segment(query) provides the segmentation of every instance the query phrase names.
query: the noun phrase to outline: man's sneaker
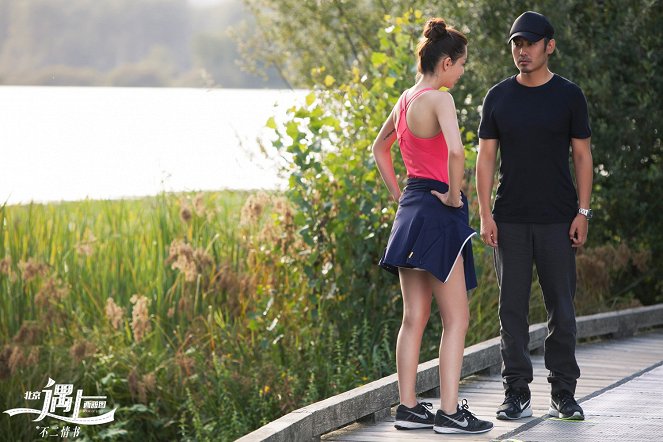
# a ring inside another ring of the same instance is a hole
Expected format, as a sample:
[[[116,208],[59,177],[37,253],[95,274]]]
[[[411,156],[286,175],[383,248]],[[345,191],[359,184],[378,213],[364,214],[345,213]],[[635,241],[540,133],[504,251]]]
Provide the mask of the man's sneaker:
[[[483,433],[489,431],[493,428],[493,423],[478,419],[474,414],[470,412],[467,404],[467,400],[463,399],[462,406],[459,406],[455,414],[449,415],[445,414],[442,410],[438,410],[435,417],[434,432],[447,434],[452,433]]]
[[[574,398],[573,394],[568,391],[561,391],[561,392],[551,394],[551,401],[549,411],[550,416],[573,420],[584,420],[584,415],[583,411]]]
[[[432,404],[427,402],[420,402],[415,407],[409,408],[401,404],[398,407],[396,413],[395,427],[400,430],[430,428],[434,426],[435,416]]]
[[[529,389],[508,389],[505,395],[505,399],[503,403],[498,409],[496,413],[497,419],[506,420],[512,420],[532,416],[531,399],[531,394]]]

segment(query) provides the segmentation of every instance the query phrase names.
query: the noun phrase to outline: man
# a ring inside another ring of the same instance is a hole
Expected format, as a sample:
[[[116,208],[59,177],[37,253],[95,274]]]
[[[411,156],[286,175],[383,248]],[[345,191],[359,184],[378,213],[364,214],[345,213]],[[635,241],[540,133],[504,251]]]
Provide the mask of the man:
[[[549,71],[548,58],[555,51],[554,29],[548,19],[539,13],[527,11],[514,21],[508,39],[518,74],[503,81],[491,88],[484,100],[479,131],[479,152],[477,160],[477,190],[480,208],[482,241],[494,248],[495,265],[500,291],[499,311],[501,330],[502,374],[505,391],[505,401],[497,410],[497,419],[516,419],[532,415],[529,385],[534,376],[528,349],[528,314],[533,265],[535,264],[548,315],[548,335],[545,341],[545,363],[551,388],[550,415],[570,419],[584,419],[583,411],[574,398],[576,384],[580,373],[575,357],[576,326],[573,302],[576,282],[575,250],[584,244],[587,238],[593,168],[590,146],[591,133],[585,97],[579,86]],[[500,152],[499,182],[492,214],[490,207],[498,148]],[[569,149],[573,160],[577,189],[576,194],[569,166]]]

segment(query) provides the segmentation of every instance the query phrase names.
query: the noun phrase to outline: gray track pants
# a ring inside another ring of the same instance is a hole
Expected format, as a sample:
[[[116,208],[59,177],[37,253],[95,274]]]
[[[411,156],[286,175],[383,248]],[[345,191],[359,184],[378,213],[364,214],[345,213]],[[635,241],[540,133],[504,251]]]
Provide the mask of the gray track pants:
[[[498,248],[494,251],[495,267],[500,288],[499,313],[501,330],[502,376],[505,389],[514,388],[527,388],[534,376],[528,349],[529,337],[528,315],[533,266],[535,263],[547,311],[549,333],[545,341],[544,353],[545,365],[549,372],[548,380],[554,393],[564,389],[574,393],[580,371],[575,358],[576,332],[575,312],[573,301],[575,295],[576,281],[575,252],[568,235],[570,224],[544,224],[498,223]]]

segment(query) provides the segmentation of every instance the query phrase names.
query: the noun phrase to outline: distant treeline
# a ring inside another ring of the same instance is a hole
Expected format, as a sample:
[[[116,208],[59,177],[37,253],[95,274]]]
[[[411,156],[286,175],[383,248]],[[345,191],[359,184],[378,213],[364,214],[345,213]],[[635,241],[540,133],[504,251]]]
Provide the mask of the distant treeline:
[[[268,70],[266,75],[255,75],[239,70],[236,40],[242,40],[241,29],[251,29],[252,17],[239,0],[226,0],[212,6],[194,6],[187,0],[0,0],[0,84],[25,85],[132,86],[235,87],[282,87],[284,83],[276,72]]]

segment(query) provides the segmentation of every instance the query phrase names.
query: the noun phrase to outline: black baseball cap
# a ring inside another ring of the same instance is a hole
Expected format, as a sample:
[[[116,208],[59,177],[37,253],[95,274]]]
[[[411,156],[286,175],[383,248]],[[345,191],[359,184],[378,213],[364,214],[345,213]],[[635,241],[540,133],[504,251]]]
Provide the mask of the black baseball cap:
[[[519,16],[514,22],[510,30],[509,37],[506,43],[510,43],[513,38],[517,37],[521,37],[531,42],[536,42],[543,38],[553,39],[554,33],[554,28],[548,19],[543,15],[539,13],[531,11],[527,11]]]

